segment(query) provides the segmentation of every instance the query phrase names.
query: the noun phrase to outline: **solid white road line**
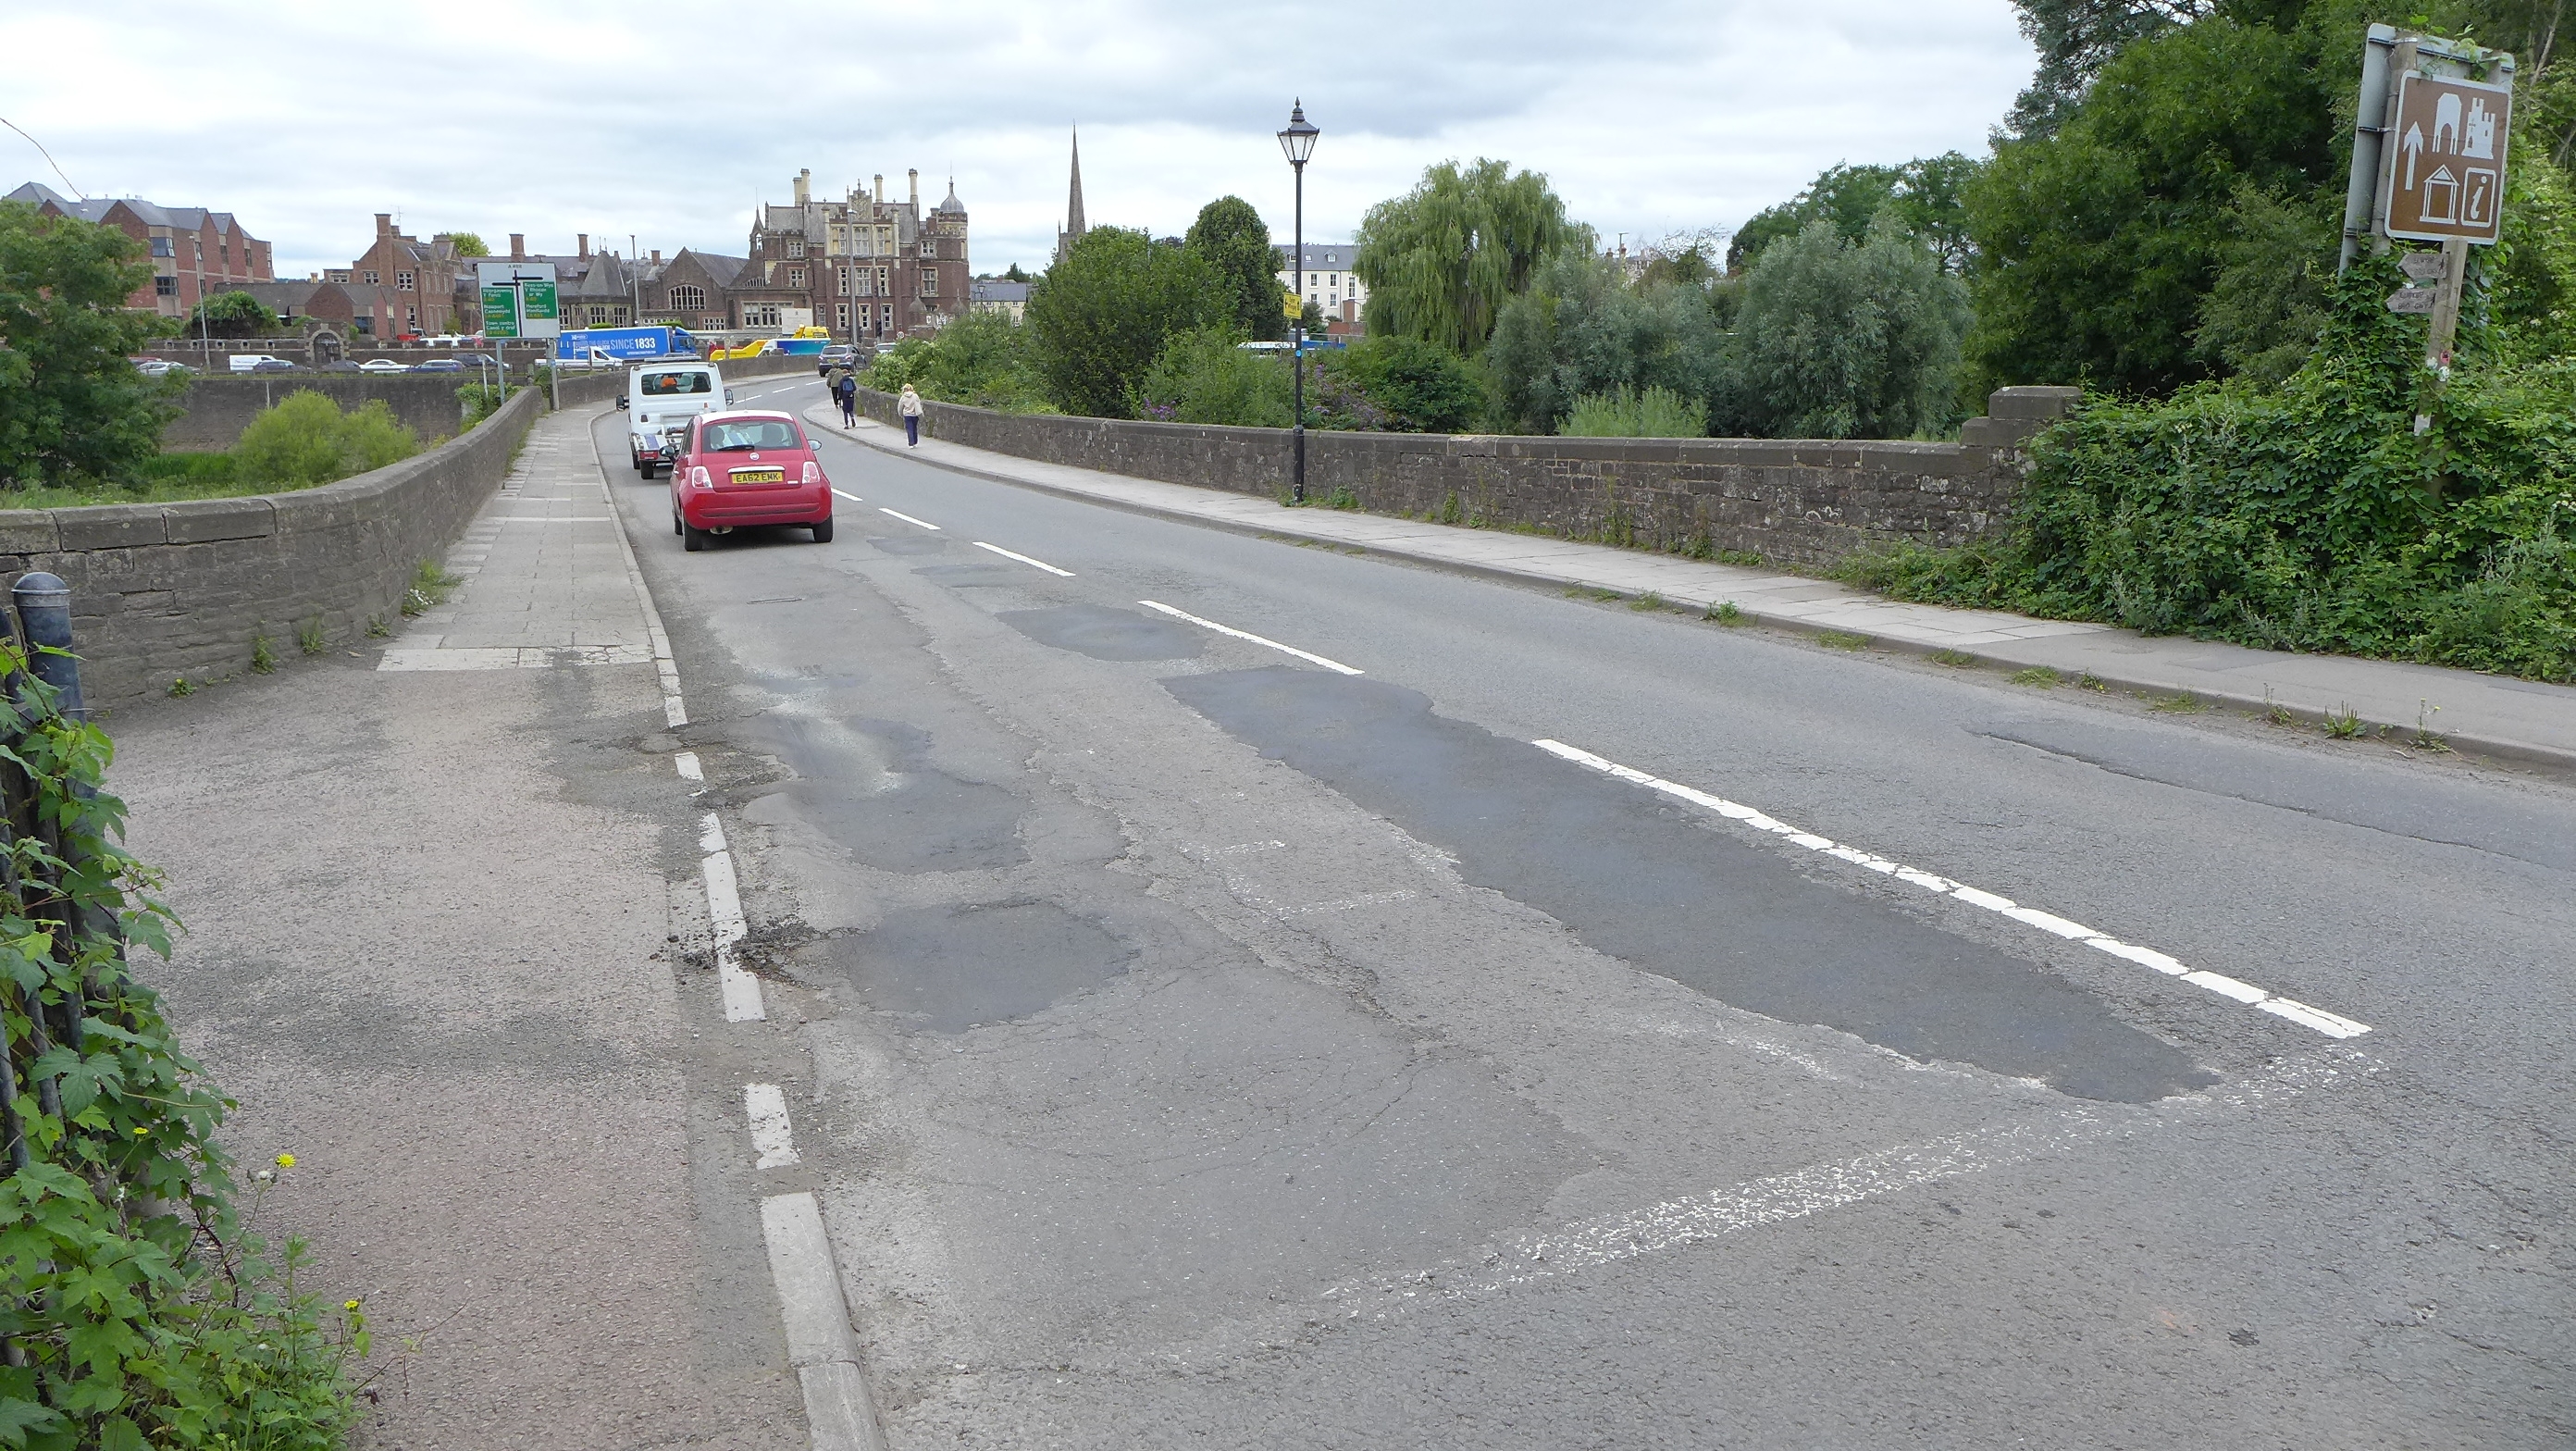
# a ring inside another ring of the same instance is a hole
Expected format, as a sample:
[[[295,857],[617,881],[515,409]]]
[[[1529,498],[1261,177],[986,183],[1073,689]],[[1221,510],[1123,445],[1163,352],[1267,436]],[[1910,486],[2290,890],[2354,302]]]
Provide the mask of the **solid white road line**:
[[[863,503],[864,499],[834,487],[832,491],[835,496],[853,503]]]
[[[793,1142],[792,1128],[783,1092],[779,1085],[751,1084],[744,1088],[745,1109],[750,1136],[759,1155],[756,1167],[764,1169],[794,1165],[801,1161]]]
[[[938,531],[942,527],[889,508],[880,506],[882,512],[905,522],[933,531]]]
[[[884,1444],[864,1377],[860,1374],[858,1352],[830,1243],[814,1194],[802,1193],[768,1197],[761,1205],[763,1235],[781,1308],[786,1345],[805,1397],[813,1451],[880,1451]]]
[[[676,729],[689,721],[670,642],[623,525],[613,530],[623,564],[645,620],[649,642],[663,693],[667,727]],[[603,462],[597,479],[614,518],[617,503]]]
[[[1618,764],[1551,739],[1532,743],[1566,760],[1703,807],[1806,848],[1881,873],[2094,948],[2339,1039],[2352,1038],[2372,1031],[2369,1025],[2272,994],[2260,988],[2220,974],[2190,968],[2165,953],[2123,942],[2076,922],[1794,828],[1752,808]]]
[[[1362,675],[1363,671],[1315,654],[1209,620],[1152,600],[1139,600],[1140,605],[1189,622],[1218,633],[1276,650],[1343,674],[1355,676]]]
[[[721,853],[727,851],[727,844],[718,816],[711,812],[702,814],[701,837],[701,853]]]
[[[678,775],[683,779],[693,781],[703,781],[703,771],[698,757],[691,751],[682,751],[675,754],[674,763]]]
[[[1073,572],[987,542],[975,541],[974,546],[1060,577],[1073,577]]]

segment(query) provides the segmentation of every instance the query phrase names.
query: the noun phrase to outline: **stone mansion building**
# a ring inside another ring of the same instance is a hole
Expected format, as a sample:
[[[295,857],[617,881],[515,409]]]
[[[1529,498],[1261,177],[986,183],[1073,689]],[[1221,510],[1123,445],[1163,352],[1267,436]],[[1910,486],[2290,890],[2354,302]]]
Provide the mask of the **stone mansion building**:
[[[910,172],[907,198],[889,198],[882,174],[869,186],[852,185],[840,199],[814,197],[809,169],[792,179],[792,203],[761,205],[755,213],[744,258],[683,250],[644,281],[642,322],[665,322],[697,330],[787,331],[817,325],[840,341],[875,342],[927,335],[967,311],[971,300],[968,217],[951,184],[947,197],[926,214],[922,211],[918,170]]]

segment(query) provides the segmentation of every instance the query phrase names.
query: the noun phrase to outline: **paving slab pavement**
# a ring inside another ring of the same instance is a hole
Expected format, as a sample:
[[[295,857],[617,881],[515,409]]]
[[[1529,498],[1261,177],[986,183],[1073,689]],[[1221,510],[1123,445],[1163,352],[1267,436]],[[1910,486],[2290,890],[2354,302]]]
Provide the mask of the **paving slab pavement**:
[[[802,1397],[771,1292],[740,1084],[802,1061],[785,1039],[725,1037],[710,974],[683,966],[671,935],[690,931],[698,815],[673,765],[650,614],[624,563],[583,411],[540,420],[510,477],[446,561],[464,586],[381,647],[353,641],[279,671],[118,715],[112,786],[131,806],[131,847],[169,875],[168,897],[188,927],[171,964],[146,963],[210,1078],[241,1101],[223,1140],[245,1166],[296,1155],[260,1210],[263,1232],[307,1238],[314,1258],[301,1283],[332,1301],[363,1298],[375,1332],[370,1416],[355,1445],[374,1451],[467,1451],[471,1448],[791,1448],[809,1444]]]
[[[2411,663],[2267,651],[2182,637],[2157,637],[2106,625],[1893,601],[1829,581],[1592,544],[1315,508],[1285,508],[1271,500],[1024,459],[929,438],[907,448],[899,431],[866,418],[847,429],[827,403],[806,409],[807,422],[863,444],[977,476],[1216,527],[1347,547],[1435,566],[1544,585],[1610,590],[1633,598],[1651,589],[1676,607],[1703,611],[1731,601],[1753,622],[1811,632],[1834,631],[1866,635],[1872,644],[1918,652],[1957,651],[2006,670],[2045,666],[2071,677],[2087,673],[2108,687],[2256,709],[2278,706],[2312,722],[2348,711],[2373,726],[2410,734],[2423,722],[2463,750],[2562,769],[2576,768],[2576,688]]]

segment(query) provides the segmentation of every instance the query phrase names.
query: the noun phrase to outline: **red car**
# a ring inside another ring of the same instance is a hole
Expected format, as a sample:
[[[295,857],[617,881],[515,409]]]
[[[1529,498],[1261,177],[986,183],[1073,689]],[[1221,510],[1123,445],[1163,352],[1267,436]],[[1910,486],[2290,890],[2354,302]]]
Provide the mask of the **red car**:
[[[791,414],[767,411],[725,411],[701,415],[690,422],[669,467],[674,529],[691,553],[705,548],[709,536],[748,526],[779,525],[808,527],[816,544],[828,542],[833,536],[832,490],[816,455],[819,443],[807,438]]]

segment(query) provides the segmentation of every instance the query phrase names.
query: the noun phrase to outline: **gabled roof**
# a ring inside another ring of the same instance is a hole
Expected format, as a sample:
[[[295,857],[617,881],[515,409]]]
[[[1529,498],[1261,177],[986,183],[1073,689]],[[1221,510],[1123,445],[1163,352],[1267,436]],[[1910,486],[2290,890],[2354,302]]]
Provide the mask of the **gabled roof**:
[[[1356,245],[1346,242],[1323,242],[1304,244],[1304,268],[1308,271],[1341,271],[1349,269],[1356,255]],[[1287,244],[1276,244],[1274,250],[1281,270],[1289,270],[1293,248]]]

